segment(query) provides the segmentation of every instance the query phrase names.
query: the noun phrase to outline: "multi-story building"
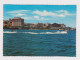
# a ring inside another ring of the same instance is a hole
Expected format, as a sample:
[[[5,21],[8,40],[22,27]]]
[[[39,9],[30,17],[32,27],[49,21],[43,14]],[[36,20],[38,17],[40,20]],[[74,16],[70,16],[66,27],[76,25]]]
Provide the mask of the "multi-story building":
[[[20,29],[24,27],[24,19],[23,19],[19,17],[13,17],[15,18],[11,19],[12,23],[12,27],[15,28],[19,28]]]

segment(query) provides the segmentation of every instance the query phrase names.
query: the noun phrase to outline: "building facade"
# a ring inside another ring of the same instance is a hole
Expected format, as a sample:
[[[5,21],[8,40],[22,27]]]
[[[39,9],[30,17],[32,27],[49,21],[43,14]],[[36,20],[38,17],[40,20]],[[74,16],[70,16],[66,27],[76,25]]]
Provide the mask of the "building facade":
[[[23,19],[19,17],[13,17],[15,18],[11,19],[12,21],[12,27],[15,28],[19,28],[20,29],[24,27],[24,19]]]

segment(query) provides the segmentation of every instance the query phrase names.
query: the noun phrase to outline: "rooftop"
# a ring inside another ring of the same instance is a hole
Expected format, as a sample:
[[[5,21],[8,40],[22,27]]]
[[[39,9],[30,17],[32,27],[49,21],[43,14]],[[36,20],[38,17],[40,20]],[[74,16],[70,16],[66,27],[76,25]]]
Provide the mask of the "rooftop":
[[[17,17],[12,18],[15,19],[22,19],[24,18]]]

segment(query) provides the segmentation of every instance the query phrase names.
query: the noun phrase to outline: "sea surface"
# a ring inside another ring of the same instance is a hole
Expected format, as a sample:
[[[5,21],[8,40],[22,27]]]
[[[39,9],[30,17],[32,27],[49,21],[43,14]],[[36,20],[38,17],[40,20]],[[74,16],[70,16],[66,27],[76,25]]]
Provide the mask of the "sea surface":
[[[4,29],[3,36],[3,55],[6,56],[68,56],[73,57],[71,56],[75,57],[76,55],[76,31],[74,30],[67,31],[69,32],[66,34],[62,33],[64,34],[59,33],[61,34],[57,33],[59,34],[55,33],[59,30],[20,30],[14,29],[14,32],[17,32],[15,33],[8,33],[12,31],[9,29]]]

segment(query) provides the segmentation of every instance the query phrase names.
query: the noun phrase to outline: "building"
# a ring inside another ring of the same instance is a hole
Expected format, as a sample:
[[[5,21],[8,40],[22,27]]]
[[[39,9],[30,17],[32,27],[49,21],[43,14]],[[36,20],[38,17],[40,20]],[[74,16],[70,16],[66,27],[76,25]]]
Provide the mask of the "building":
[[[31,29],[33,25],[32,23],[24,23],[24,29]]]
[[[24,19],[19,17],[14,17],[13,19],[5,20],[3,20],[3,24],[4,28],[11,29],[11,28],[18,29],[44,29],[57,30],[61,30],[70,29],[74,30],[72,28],[68,27],[65,26],[67,25],[55,23],[52,24],[48,23],[35,23],[37,24],[29,23],[24,23]]]
[[[14,17],[13,19],[5,20],[3,20],[3,28],[9,28],[7,29],[11,28],[22,29],[24,26],[24,19],[23,19],[19,17]]]
[[[65,25],[63,24],[59,24],[56,23],[52,24],[52,25],[50,29],[59,30],[60,29],[64,29],[65,27]]]
[[[11,21],[12,25],[12,27],[15,28],[22,29],[24,26],[24,19],[23,19],[19,17],[13,17],[15,18],[11,19],[12,23]]]
[[[35,29],[43,29],[44,25],[43,23],[36,23],[35,25]]]
[[[3,28],[9,28],[10,26],[9,21],[7,20],[3,20]]]
[[[63,24],[59,24],[61,25],[61,28],[65,28],[67,26]]]

